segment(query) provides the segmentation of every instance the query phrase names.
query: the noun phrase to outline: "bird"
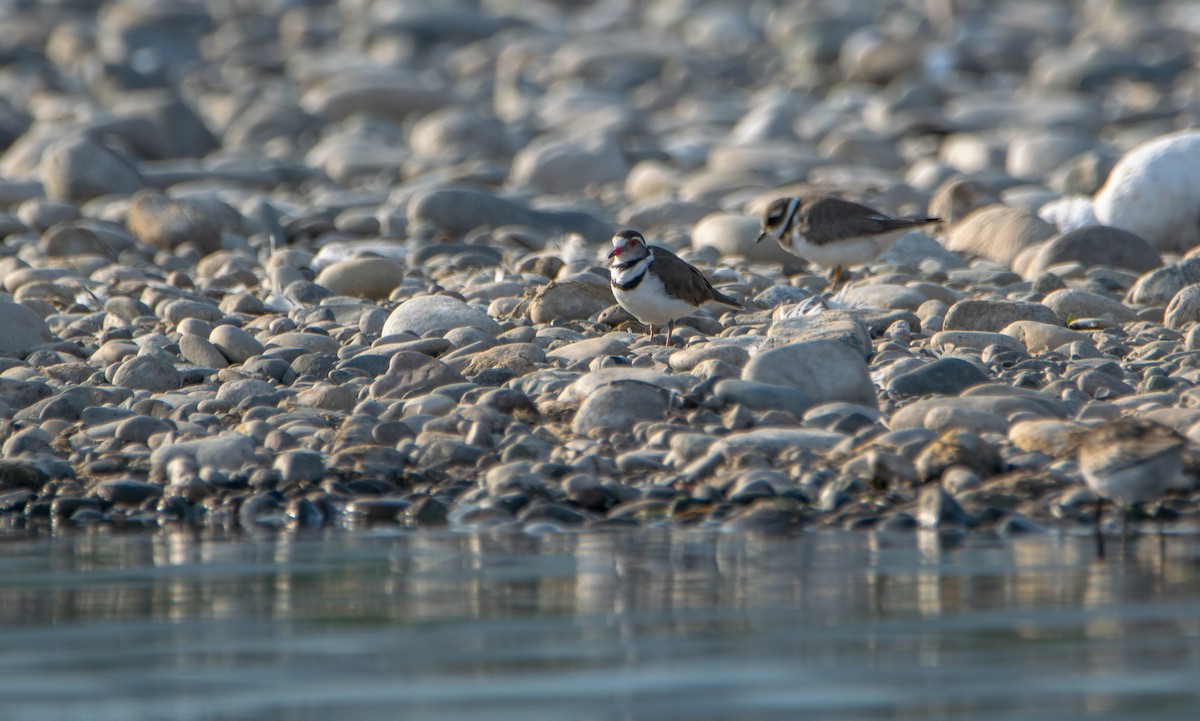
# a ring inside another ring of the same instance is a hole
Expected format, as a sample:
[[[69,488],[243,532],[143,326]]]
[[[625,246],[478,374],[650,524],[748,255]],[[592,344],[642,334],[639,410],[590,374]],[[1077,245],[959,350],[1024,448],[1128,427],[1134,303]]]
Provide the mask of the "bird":
[[[713,301],[738,309],[742,307],[737,300],[716,290],[700,271],[665,248],[655,245],[648,245],[642,233],[629,229],[616,232],[612,238],[612,249],[608,254],[611,287],[617,303],[649,328],[650,337],[653,338],[655,326],[667,325],[667,331],[663,345],[671,345],[675,320],[689,315],[706,302]]]
[[[1097,493],[1096,525],[1098,538],[1104,501],[1112,501],[1124,511],[1131,506],[1157,501],[1176,481],[1182,472],[1187,439],[1171,428],[1149,420],[1131,417],[1119,417],[1099,426],[1083,429],[1077,440],[1077,460],[1085,482]]]
[[[845,266],[869,262],[887,250],[895,240],[906,232],[942,220],[936,217],[894,218],[869,207],[829,195],[810,195],[801,197],[782,197],[771,202],[763,213],[761,231],[755,243],[770,237],[775,239],[784,250],[814,263],[831,269],[832,290],[837,290]]]

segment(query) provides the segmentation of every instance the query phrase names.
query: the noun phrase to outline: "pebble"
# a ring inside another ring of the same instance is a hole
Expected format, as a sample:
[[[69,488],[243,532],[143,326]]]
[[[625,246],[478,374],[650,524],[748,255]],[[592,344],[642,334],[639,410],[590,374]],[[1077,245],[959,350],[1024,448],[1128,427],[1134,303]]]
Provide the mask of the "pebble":
[[[48,145],[44,151],[39,170],[47,197],[52,200],[67,203],[83,202],[109,193],[130,194],[142,188],[145,182],[137,166],[126,157],[101,144],[81,135],[68,135]]]
[[[761,353],[750,360],[743,370],[742,380],[794,388],[803,391],[817,402],[842,401],[872,406],[876,404],[875,390],[865,361],[861,355],[846,344],[833,340],[814,340],[777,347]]]
[[[453,297],[441,295],[427,295],[409,299],[399,305],[392,311],[384,325],[382,333],[386,336],[409,332],[420,336],[435,330],[445,331],[466,326],[476,328],[494,336],[501,331],[500,326],[483,311]]]
[[[174,365],[155,354],[134,356],[121,363],[112,376],[112,383],[119,387],[157,392],[176,390],[182,386],[183,380],[181,375]]]
[[[1089,318],[1100,318],[1119,323],[1133,322],[1136,318],[1134,311],[1115,300],[1093,293],[1081,290],[1068,288],[1054,291],[1046,296],[1041,302],[1055,312],[1061,322],[1069,325],[1073,320]]]
[[[737,379],[726,379],[718,382],[713,389],[714,397],[720,404],[727,405],[736,404],[753,411],[776,410],[789,413],[799,420],[816,402],[811,395],[800,389],[784,386]]]
[[[234,364],[243,363],[252,358],[259,355],[264,351],[264,347],[252,334],[241,328],[230,325],[218,325],[209,333],[208,340],[229,362]]]
[[[50,343],[56,339],[42,318],[25,306],[11,301],[0,300],[0,354],[26,353],[35,347]]]
[[[1074,262],[1082,264],[1086,267],[1103,266],[1126,269],[1140,274],[1161,266],[1163,262],[1158,250],[1150,243],[1131,232],[1118,228],[1096,225],[1092,225],[1068,231],[1053,238],[1039,247],[1024,264],[1019,264],[1014,267],[1023,277],[1033,278],[1061,264]]]
[[[1017,321],[1031,321],[1046,324],[1057,324],[1058,319],[1053,310],[1044,305],[1037,303],[967,299],[957,302],[950,307],[943,321],[943,330],[948,331],[972,331],[1001,332],[1004,328]]]
[[[1067,329],[1057,324],[1057,317],[1054,324],[1034,321],[1017,321],[1003,328],[1000,332],[1017,340],[1031,353],[1038,354],[1051,350],[1057,349],[1075,342],[1090,343],[1092,338],[1084,333]]]
[[[974,364],[959,358],[945,357],[924,365],[916,369],[892,378],[887,385],[887,390],[897,396],[906,397],[929,395],[955,395],[971,386],[990,381],[989,375]]]
[[[404,270],[401,265],[387,258],[356,258],[335,263],[323,268],[316,277],[315,282],[339,295],[381,300],[388,298],[393,290],[403,282]]]
[[[464,382],[464,378],[443,362],[420,353],[409,351],[400,351],[391,356],[387,372],[371,383],[370,392],[372,398],[392,398],[397,399],[424,393],[451,384]]]
[[[572,431],[579,435],[588,436],[598,432],[612,432],[631,428],[635,422],[661,420],[668,406],[668,398],[660,389],[635,382],[620,382],[606,385],[589,395],[580,406],[572,421]]]
[[[179,340],[180,355],[186,360],[195,365],[215,369],[225,368],[229,365],[229,361],[215,345],[205,338],[190,334],[182,334]]]

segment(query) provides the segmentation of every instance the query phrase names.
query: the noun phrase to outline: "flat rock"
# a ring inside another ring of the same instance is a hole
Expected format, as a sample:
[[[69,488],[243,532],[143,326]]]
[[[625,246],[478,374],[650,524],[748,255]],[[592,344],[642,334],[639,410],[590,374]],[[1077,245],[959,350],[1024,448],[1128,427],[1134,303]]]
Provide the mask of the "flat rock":
[[[114,385],[125,388],[160,392],[180,389],[183,379],[175,366],[156,355],[138,355],[125,360],[111,377]]]
[[[384,398],[399,399],[423,394],[449,384],[460,383],[466,381],[460,374],[444,363],[427,355],[410,351],[402,351],[394,354],[390,359],[387,373],[376,380],[371,386],[370,394],[372,398]]]
[[[967,348],[984,349],[991,345],[997,345],[1021,352],[1026,352],[1025,348],[1017,338],[1000,333],[977,331],[943,331],[933,335],[929,342],[931,347],[943,349],[948,348]]]
[[[80,202],[111,193],[131,194],[143,187],[144,181],[137,167],[130,160],[101,144],[83,136],[68,136],[52,143],[47,147],[43,155],[40,168],[42,180],[48,199],[65,202]]]
[[[251,334],[245,330],[234,325],[218,325],[209,333],[208,341],[231,363],[242,363],[251,358],[261,354],[264,350],[263,345]]]
[[[1063,323],[1069,323],[1074,320],[1086,318],[1102,318],[1118,323],[1133,322],[1137,317],[1134,311],[1115,300],[1082,290],[1072,289],[1062,289],[1051,292],[1041,301],[1053,311]]]
[[[329,411],[344,412],[350,412],[356,404],[358,399],[355,389],[345,385],[337,385],[321,382],[297,392],[292,401],[297,405]]]
[[[566,390],[566,396],[568,400],[582,401],[606,385],[614,383],[635,382],[677,392],[686,392],[688,381],[680,376],[666,374],[646,368],[624,367],[612,367],[588,372],[578,377]]]
[[[269,345],[281,348],[294,348],[310,353],[317,353],[336,354],[342,345],[335,339],[329,336],[313,332],[290,331],[275,335],[270,338]]]
[[[277,390],[276,386],[269,382],[257,379],[244,379],[224,383],[217,391],[215,399],[226,401],[236,405],[246,400],[257,396],[272,395],[276,394]]]
[[[10,301],[0,300],[0,355],[22,355],[29,352],[31,348],[53,342],[57,338],[39,315],[24,305]]]
[[[393,290],[404,281],[404,269],[400,264],[387,258],[355,258],[331,264],[322,269],[315,279],[316,283],[327,288],[335,294],[379,300],[387,299]]]
[[[546,362],[546,354],[541,348],[530,343],[511,343],[497,346],[471,354],[459,370],[464,377],[471,377],[489,369],[503,369],[520,376],[533,371]]]
[[[1071,343],[1080,342],[1090,343],[1092,339],[1088,334],[1068,329],[1056,324],[1041,323],[1034,321],[1017,321],[1003,328],[1000,332],[1021,342],[1029,353],[1037,354],[1052,350]]]
[[[740,368],[749,360],[749,353],[743,346],[730,343],[710,342],[695,345],[672,354],[668,359],[668,364],[672,369],[680,371],[690,371],[703,361],[716,360]]]
[[[929,299],[919,290],[903,286],[887,284],[854,285],[846,291],[845,298],[848,303],[865,305],[878,308],[899,309],[914,311]]]
[[[769,457],[777,456],[786,451],[802,450],[820,453],[831,449],[846,438],[845,434],[825,430],[802,429],[764,428],[735,433],[725,436],[713,444],[710,452],[723,456],[727,459],[733,459],[747,452],[754,452]]]
[[[153,451],[150,456],[152,475],[157,478],[163,478],[168,464],[176,458],[189,458],[200,467],[210,467],[223,470],[238,470],[253,458],[255,447],[254,440],[250,437],[238,434],[230,434],[214,438],[163,444]]]
[[[545,354],[548,358],[562,360],[574,363],[589,361],[594,358],[608,356],[623,356],[628,352],[629,344],[608,335],[595,338],[590,338],[566,344],[549,351]]]
[[[971,395],[973,389],[956,398],[933,398],[917,401],[897,411],[892,417],[889,424],[893,430],[912,428],[929,428],[928,420],[938,420],[941,414],[959,409],[984,412],[1008,419],[1018,414],[1029,414],[1037,418],[1061,419],[1066,416],[1066,409],[1062,402],[1045,396],[1038,397],[1011,395]]]
[[[1037,250],[1014,269],[1024,277],[1034,278],[1059,264],[1077,262],[1087,267],[1103,266],[1126,269],[1138,273],[1143,273],[1162,265],[1162,259],[1155,247],[1147,241],[1131,232],[1118,228],[1094,225],[1068,231],[1040,245]]]
[[[308,450],[295,449],[281,453],[274,459],[273,468],[280,473],[281,480],[288,483],[316,483],[323,479],[326,473],[325,463],[320,453]]]
[[[817,314],[786,318],[772,322],[767,331],[767,337],[772,345],[780,345],[819,340],[831,340],[839,342],[856,351],[864,358],[869,357],[872,352],[869,328],[852,313],[847,311],[826,311]]]
[[[445,90],[424,87],[414,83],[414,77],[411,73],[370,68],[364,69],[353,68],[332,75],[310,88],[301,99],[300,106],[309,113],[331,120],[338,120],[360,113],[401,121],[413,114],[423,114],[450,104],[454,96]]]
[[[578,191],[589,185],[623,181],[629,169],[616,135],[610,132],[595,132],[580,136],[562,137],[555,134],[549,134],[536,138],[516,153],[512,160],[510,180],[517,187],[538,187],[550,192],[565,192]]]
[[[605,385],[590,395],[583,401],[572,422],[572,432],[581,435],[588,435],[594,431],[624,431],[632,428],[633,424],[642,421],[659,420],[663,418],[669,403],[669,395],[661,388],[634,381],[623,381]]]
[[[751,411],[776,410],[790,413],[798,419],[816,404],[811,395],[800,389],[789,387],[736,379],[726,379],[718,382],[714,388],[714,397],[723,405],[737,404]]]
[[[963,390],[977,384],[989,382],[989,376],[974,364],[959,358],[948,357],[939,359],[893,378],[887,385],[887,390],[899,396],[944,395],[956,395]]]
[[[743,370],[742,380],[796,388],[810,395],[816,403],[844,401],[876,407],[877,403],[874,386],[869,375],[866,362],[859,351],[842,342],[834,340],[815,340],[785,345],[765,351],[750,360]]]
[[[948,331],[956,330],[998,332],[1017,321],[1034,321],[1047,324],[1059,324],[1059,319],[1051,309],[1042,304],[1011,301],[987,300],[962,300],[952,305],[946,315],[943,324],[943,330]]]
[[[441,295],[416,296],[397,306],[388,317],[383,329],[384,337],[409,331],[419,336],[433,330],[448,330],[463,327],[472,327],[494,336],[501,332],[500,326],[483,311],[453,297]]]
[[[229,364],[229,360],[208,340],[200,336],[189,334],[182,334],[178,342],[181,356],[190,363],[198,366],[215,369],[226,368]]]

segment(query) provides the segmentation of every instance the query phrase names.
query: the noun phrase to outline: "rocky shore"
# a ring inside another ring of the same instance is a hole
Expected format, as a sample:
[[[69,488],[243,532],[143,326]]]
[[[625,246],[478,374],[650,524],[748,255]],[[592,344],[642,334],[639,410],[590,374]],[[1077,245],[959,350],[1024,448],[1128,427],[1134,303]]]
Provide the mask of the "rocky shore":
[[[245,529],[371,525],[544,530],[655,524],[773,532],[809,527],[971,530],[1004,534],[1087,528],[1096,504],[1073,455],[1080,429],[1125,415],[1149,418],[1200,441],[1200,142],[1196,60],[1200,13],[1190,2],[758,2],[383,2],[7,0],[0,42],[0,518],[3,528],[150,527],[173,523]],[[901,215],[937,215],[944,223],[906,236],[829,298],[823,271],[756,239],[761,209],[780,196],[819,189]],[[680,322],[670,348],[614,303],[603,261],[610,235],[634,227],[695,265],[745,309],[707,308]],[[1200,459],[1189,452],[1185,475],[1156,514],[1181,529],[1200,522]]]

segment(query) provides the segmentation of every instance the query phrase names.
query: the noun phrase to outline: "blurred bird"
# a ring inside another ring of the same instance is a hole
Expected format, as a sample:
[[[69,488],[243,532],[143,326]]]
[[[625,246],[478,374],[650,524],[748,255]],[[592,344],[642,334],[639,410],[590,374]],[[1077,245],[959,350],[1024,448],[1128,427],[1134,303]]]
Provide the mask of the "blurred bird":
[[[832,269],[831,280],[833,291],[840,283],[843,269],[847,266],[871,261],[887,250],[895,240],[908,231],[931,223],[940,222],[939,218],[916,218],[896,219],[869,207],[828,195],[815,195],[802,197],[785,197],[774,200],[764,211],[758,243],[769,237],[775,239],[783,249],[815,264]]]

